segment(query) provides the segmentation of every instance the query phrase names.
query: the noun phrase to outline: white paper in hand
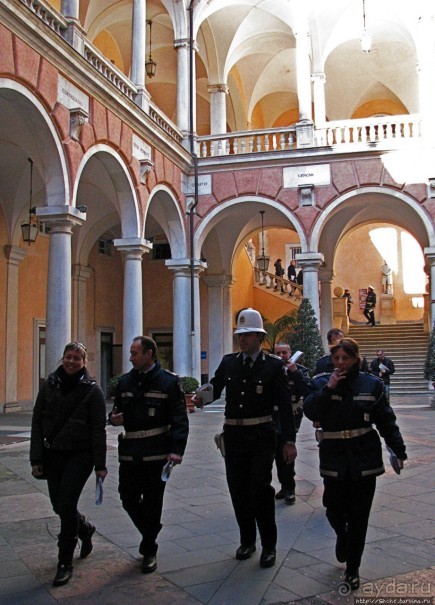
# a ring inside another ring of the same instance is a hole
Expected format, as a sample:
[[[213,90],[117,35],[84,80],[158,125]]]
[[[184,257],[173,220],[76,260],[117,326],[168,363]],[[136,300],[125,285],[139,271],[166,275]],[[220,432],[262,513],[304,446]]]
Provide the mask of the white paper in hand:
[[[195,393],[196,397],[200,400],[202,406],[211,403],[213,400],[213,385],[210,383],[206,383],[197,389]]]
[[[96,506],[97,505],[101,505],[103,500],[103,478],[98,476],[96,479],[95,501]]]
[[[296,351],[292,356],[289,361],[292,363],[296,363],[299,358],[303,355],[303,352],[301,351]]]

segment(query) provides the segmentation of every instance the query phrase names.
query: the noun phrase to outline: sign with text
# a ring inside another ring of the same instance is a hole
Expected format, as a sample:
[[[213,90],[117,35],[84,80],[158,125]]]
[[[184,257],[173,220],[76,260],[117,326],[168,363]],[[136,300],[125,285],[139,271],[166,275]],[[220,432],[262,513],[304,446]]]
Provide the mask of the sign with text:
[[[65,78],[59,75],[58,80],[58,92],[57,101],[70,110],[80,108],[89,114],[89,98],[86,94]]]
[[[210,195],[212,191],[212,180],[211,173],[207,175],[199,175],[198,180],[198,195]],[[195,183],[194,176],[186,177],[184,174],[182,177],[182,192],[186,195],[193,195],[195,191]]]
[[[365,303],[368,291],[367,288],[362,288],[364,289],[359,289],[359,308],[363,310],[365,307]]]
[[[132,151],[133,157],[139,160],[152,160],[152,149],[150,145],[144,141],[139,137],[133,133],[132,140]]]
[[[285,167],[283,170],[283,184],[284,188],[297,188],[301,186],[311,185],[315,186],[328,185],[331,183],[330,164],[321,164],[319,165],[313,165],[294,167]]]

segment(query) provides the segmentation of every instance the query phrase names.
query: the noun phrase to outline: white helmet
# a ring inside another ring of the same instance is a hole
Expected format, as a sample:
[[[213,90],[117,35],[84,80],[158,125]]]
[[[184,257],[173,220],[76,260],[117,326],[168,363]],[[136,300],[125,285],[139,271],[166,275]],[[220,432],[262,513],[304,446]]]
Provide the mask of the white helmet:
[[[261,315],[259,312],[251,308],[248,308],[241,311],[238,317],[236,329],[234,333],[235,334],[255,332],[266,334],[266,332],[263,328],[263,323]]]

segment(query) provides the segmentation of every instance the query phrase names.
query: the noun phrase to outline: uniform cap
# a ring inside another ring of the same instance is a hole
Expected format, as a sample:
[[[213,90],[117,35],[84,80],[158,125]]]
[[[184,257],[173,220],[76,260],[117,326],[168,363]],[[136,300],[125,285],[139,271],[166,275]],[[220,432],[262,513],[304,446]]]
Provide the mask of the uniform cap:
[[[373,285],[369,285],[368,288],[371,288],[369,289],[375,290],[375,289]]]
[[[251,308],[242,310],[238,316],[236,329],[234,333],[235,334],[254,332],[258,332],[263,334],[267,334],[263,327],[263,323],[261,315],[259,312]]]

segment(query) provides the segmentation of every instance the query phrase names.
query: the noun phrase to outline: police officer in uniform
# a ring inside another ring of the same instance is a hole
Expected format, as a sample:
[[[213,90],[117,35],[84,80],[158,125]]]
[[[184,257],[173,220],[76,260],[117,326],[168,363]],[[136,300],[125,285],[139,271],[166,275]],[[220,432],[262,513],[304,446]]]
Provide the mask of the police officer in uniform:
[[[292,352],[289,343],[279,342],[275,344],[274,353],[283,359],[287,380],[291,391],[292,405],[294,416],[296,433],[298,432],[303,418],[303,396],[308,392],[311,382],[309,377],[307,368],[299,364],[291,362]],[[295,462],[288,463],[283,460],[283,442],[281,429],[276,409],[274,417],[277,433],[277,446],[275,456],[275,462],[277,470],[278,479],[281,485],[281,489],[275,494],[275,499],[279,500],[283,499],[285,504],[292,505],[296,502],[295,489],[296,485],[295,480]]]
[[[313,391],[306,396],[304,402],[304,413],[310,419],[319,424],[318,435],[320,462],[320,472],[324,482],[323,502],[329,523],[336,533],[336,557],[339,562],[346,562],[345,580],[351,589],[356,589],[360,586],[359,569],[364,547],[370,512],[375,491],[377,476],[385,472],[382,455],[381,443],[378,431],[397,458],[398,469],[403,468],[403,461],[407,458],[406,449],[394,413],[385,396],[382,381],[371,375],[360,371],[360,359],[358,343],[349,338],[345,338],[330,349],[335,368],[333,372],[313,378]]]
[[[283,454],[285,462],[293,462],[297,454],[295,444],[295,427],[290,392],[285,375],[282,360],[261,350],[265,332],[259,311],[249,308],[239,312],[236,331],[240,353],[225,354],[211,381],[216,400],[226,388],[226,401],[223,433],[225,445],[225,461],[227,481],[240,533],[240,545],[236,552],[236,558],[240,560],[248,559],[256,549],[256,531],[258,526],[262,548],[260,564],[263,568],[275,565],[277,533],[275,520],[274,489],[271,484],[276,441],[275,427],[271,417],[277,404],[284,439]]]
[[[113,410],[109,415],[109,422],[115,426],[124,425],[125,431],[119,437],[119,492],[123,506],[142,536],[139,551],[143,556],[142,573],[152,573],[157,567],[156,553],[157,549],[156,539],[161,528],[161,517],[164,492],[166,483],[161,478],[164,465],[168,462],[176,465],[181,463],[188,437],[188,420],[184,396],[178,376],[161,368],[160,363],[156,360],[157,348],[155,341],[147,336],[136,336],[130,348],[130,358],[133,368],[130,372],[121,377],[117,387]]]

